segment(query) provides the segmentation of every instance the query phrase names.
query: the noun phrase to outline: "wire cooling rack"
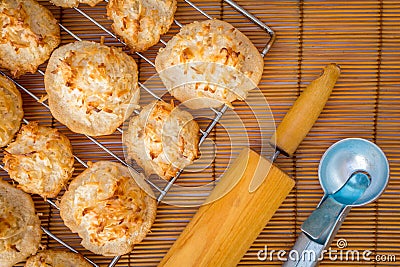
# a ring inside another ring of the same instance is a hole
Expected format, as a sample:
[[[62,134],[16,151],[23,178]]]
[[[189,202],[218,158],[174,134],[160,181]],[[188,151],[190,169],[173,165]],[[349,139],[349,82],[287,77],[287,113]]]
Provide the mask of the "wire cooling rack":
[[[275,40],[276,37],[274,31],[264,23],[248,12],[234,1],[228,0],[223,1],[228,4],[239,12],[266,32],[269,37],[267,43],[260,52],[263,57],[267,54]],[[228,108],[225,104],[222,108],[218,109],[211,108],[211,110],[214,115],[205,129],[200,129],[201,139],[200,137],[199,145],[201,146],[210,134]],[[183,171],[182,169],[168,182],[162,186],[160,186],[154,183],[149,179],[145,180],[159,193],[157,199],[158,203],[162,201],[178,178],[179,178]],[[114,38],[122,45],[126,46],[125,42],[91,16],[78,7],[73,9],[104,32],[105,34]],[[91,136],[85,135],[90,141],[99,147],[116,160],[127,167],[132,168],[132,166],[120,157],[118,156],[100,142]],[[0,73],[12,81],[20,89],[26,93],[36,101],[40,103],[49,110],[49,106],[38,96],[31,92],[27,87],[22,85],[12,78],[6,73],[0,70]],[[42,229],[44,233],[71,251],[78,253],[78,251],[48,230],[42,226]],[[184,0],[184,2],[208,19],[214,18],[211,16],[191,1]],[[60,23],[59,24],[60,28],[76,40],[81,41],[83,40],[76,34]],[[138,82],[139,86],[153,97],[159,100],[159,96],[150,89],[144,84],[144,83]],[[139,52],[135,52],[138,56],[154,68],[155,64],[150,59]],[[121,256],[115,256],[108,265],[110,267],[114,267],[118,262]],[[59,208],[55,201],[46,198],[47,203],[58,210]],[[88,165],[78,157],[74,155],[75,160],[79,162],[83,166],[87,169]],[[95,262],[88,258],[84,257],[88,262],[97,267],[98,266]],[[175,18],[174,23],[179,27],[184,26]],[[167,42],[160,38],[160,42],[165,46]],[[43,76],[44,74],[43,70],[38,69],[38,73]],[[123,134],[123,130],[119,127],[117,131]],[[28,124],[28,120],[23,119],[23,123]],[[0,168],[5,171],[4,166],[0,164]]]

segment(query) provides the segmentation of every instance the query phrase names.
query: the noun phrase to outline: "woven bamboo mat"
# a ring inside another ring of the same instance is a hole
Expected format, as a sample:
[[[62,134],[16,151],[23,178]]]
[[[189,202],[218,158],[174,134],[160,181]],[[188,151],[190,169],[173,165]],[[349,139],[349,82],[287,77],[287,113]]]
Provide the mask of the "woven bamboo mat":
[[[277,164],[295,179],[297,185],[241,261],[240,266],[281,265],[275,253],[272,260],[262,261],[257,260],[257,252],[267,246],[269,251],[291,250],[302,223],[316,206],[322,196],[317,174],[318,163],[325,150],[336,141],[349,137],[362,137],[377,143],[387,155],[391,169],[391,178],[385,193],[375,202],[363,207],[353,208],[330,247],[339,251],[336,245],[337,239],[347,240],[347,249],[363,251],[372,250],[372,258],[376,255],[394,255],[398,262],[346,261],[324,259],[321,266],[399,266],[400,258],[400,105],[400,1],[350,1],[236,1],[276,31],[277,39],[272,49],[265,58],[264,74],[259,87],[267,99],[277,124],[279,123],[295,99],[310,81],[318,75],[325,64],[335,62],[341,66],[342,74],[325,109],[314,127],[300,146],[294,158],[279,157]],[[121,258],[116,266],[156,266],[196,211],[196,208],[184,208],[161,204],[152,231],[141,244],[137,245],[132,253]],[[47,126],[57,127],[71,139],[75,154],[84,161],[113,160],[111,156],[82,135],[72,133],[51,117],[49,111],[23,92],[25,117],[29,121],[36,120]],[[101,266],[107,266],[113,258],[94,255],[80,246],[80,239],[64,226],[56,209],[51,207],[37,196],[33,196],[43,226]],[[211,16],[229,21],[244,32],[261,50],[267,40],[266,34],[227,4],[220,1],[198,1],[193,1]],[[123,46],[75,10],[57,8],[44,1],[39,1],[51,10],[62,24],[83,39],[99,41],[101,36],[105,36],[105,44]],[[184,176],[185,181],[202,183],[213,179],[227,167],[229,153],[225,150],[227,141],[223,126],[217,126],[210,136],[217,146],[219,152],[210,167],[201,172]],[[17,81],[38,96],[44,95],[42,74],[21,76]],[[196,20],[203,20],[204,16],[180,0],[176,18],[183,24]],[[93,8],[81,4],[81,9],[89,14],[108,29],[111,22],[105,16],[105,2]],[[123,157],[120,133],[96,139],[118,156]],[[140,67],[140,79],[143,83],[154,73],[154,69],[137,55],[133,55]],[[62,248],[60,244],[43,234],[43,245],[53,248]],[[74,41],[73,37],[62,30],[62,44]],[[160,44],[143,54],[153,60]],[[163,39],[167,40],[180,29],[175,25]],[[75,176],[85,168],[76,161]],[[257,149],[260,140],[255,136],[252,145]],[[7,179],[7,173],[0,171],[1,177]],[[252,117],[246,121],[251,125]]]

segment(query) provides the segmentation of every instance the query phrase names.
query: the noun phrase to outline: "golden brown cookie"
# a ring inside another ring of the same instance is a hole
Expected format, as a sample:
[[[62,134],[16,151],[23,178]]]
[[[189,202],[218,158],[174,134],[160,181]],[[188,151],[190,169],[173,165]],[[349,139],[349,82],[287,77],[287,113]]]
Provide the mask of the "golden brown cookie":
[[[130,121],[128,130],[124,133],[123,138],[124,145],[126,146],[128,158],[134,159],[145,171],[146,175],[157,174],[162,178],[168,180],[175,176],[178,171],[191,163],[198,157],[199,127],[191,114],[171,104],[161,101],[155,101],[144,107],[138,116],[133,117]]]
[[[72,152],[72,148],[69,139],[56,129],[40,126],[36,122],[32,122],[27,125],[22,126],[21,130],[17,136],[16,140],[7,146],[3,160],[6,169],[12,179],[18,182],[18,187],[28,193],[38,194],[44,198],[51,198],[56,197],[61,190],[67,183],[73,173],[74,158]]]
[[[154,221],[156,214],[156,202],[153,195],[152,197],[145,192],[152,192],[148,184],[144,182],[143,176],[138,174],[133,179],[128,168],[118,163],[102,161],[90,165],[88,169],[75,178],[70,184],[68,189],[65,193],[61,200],[60,209],[60,213],[65,225],[82,238],[81,244],[86,248],[94,253],[109,256],[122,255],[131,252],[134,245],[140,242],[148,233]],[[136,183],[140,180],[140,187]]]
[[[256,87],[261,79],[263,71],[263,59],[259,52],[253,44],[245,35],[228,23],[220,20],[207,20],[200,22],[196,22],[183,26],[180,32],[167,43],[166,47],[160,49],[155,61],[156,68],[164,84],[173,96],[189,107],[194,109],[220,106],[224,104],[230,105],[236,99],[242,100],[246,98],[248,91]]]
[[[133,51],[145,51],[150,47],[158,43],[161,35],[167,33],[173,21],[177,5],[176,0],[110,0],[107,6],[107,14],[109,18],[113,20],[112,28],[128,45]]]
[[[25,267],[49,267],[47,266],[56,267],[92,267],[92,265],[84,259],[82,255],[72,252],[68,251],[54,250],[45,250],[38,253],[34,256],[30,257],[26,262]]]
[[[45,89],[48,94],[51,113],[55,118],[74,132],[94,136],[107,135],[111,134],[121,125],[125,118],[131,114],[135,105],[139,102],[138,73],[137,66],[133,58],[129,56],[120,49],[103,45],[98,43],[86,41],[79,41],[62,46],[54,51],[49,61],[45,76]]]
[[[34,0],[2,0],[0,3],[0,31],[1,35],[0,42],[0,66],[4,68],[9,69],[14,76],[19,76],[29,72],[34,73],[39,65],[43,63],[49,58],[51,53],[60,43],[60,29],[56,20],[50,11],[38,3]]]
[[[22,100],[20,92],[16,88],[15,84],[5,77],[0,74],[0,147],[6,146],[12,139],[20,127],[21,121],[24,115],[22,105]]]
[[[32,198],[27,194],[4,181],[0,180],[0,267],[10,267],[19,262],[23,261],[28,257],[36,253],[40,244],[42,232],[40,226],[40,222],[39,218],[36,214],[34,204]]]
[[[103,0],[50,0],[54,5],[66,8],[69,8],[76,7],[80,4],[87,4],[93,7],[94,6]]]

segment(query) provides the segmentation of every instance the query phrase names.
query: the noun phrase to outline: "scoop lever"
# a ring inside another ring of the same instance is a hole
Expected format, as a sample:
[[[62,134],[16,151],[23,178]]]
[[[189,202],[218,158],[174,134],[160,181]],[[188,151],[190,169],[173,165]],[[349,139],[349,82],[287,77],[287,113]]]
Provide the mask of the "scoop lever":
[[[334,194],[328,195],[323,199],[318,207],[308,218],[302,225],[302,231],[308,235],[312,240],[320,244],[326,244],[331,238],[332,231],[336,226],[337,219],[346,206],[351,205],[357,201],[367,189],[371,182],[370,176],[366,173],[361,171],[356,171],[350,176],[345,184],[337,191]]]

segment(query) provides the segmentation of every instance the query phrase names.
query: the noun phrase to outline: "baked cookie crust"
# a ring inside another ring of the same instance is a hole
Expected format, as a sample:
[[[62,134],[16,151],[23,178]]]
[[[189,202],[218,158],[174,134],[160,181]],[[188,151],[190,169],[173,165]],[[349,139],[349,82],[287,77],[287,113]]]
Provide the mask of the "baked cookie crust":
[[[50,11],[34,0],[1,0],[0,5],[0,66],[9,70],[16,77],[24,74],[28,72],[35,73],[39,65],[43,63],[49,58],[51,53],[60,43],[60,29],[56,20]]]
[[[258,85],[263,73],[263,59],[259,52],[253,44],[245,35],[228,23],[220,20],[207,20],[199,22],[193,22],[182,27],[179,33],[168,42],[165,48],[160,49],[155,61],[156,68],[164,84],[173,96],[190,108],[196,109],[222,106],[224,104],[231,106],[232,102],[238,99],[243,100],[247,97],[247,93]]]
[[[17,136],[15,141],[9,144],[5,151],[5,155],[3,159],[6,169],[12,179],[18,182],[18,187],[28,193],[38,194],[44,198],[55,198],[71,177],[73,173],[74,157],[72,151],[72,147],[68,138],[56,129],[48,127],[41,126],[36,122],[32,122],[23,126]]]
[[[65,224],[72,232],[77,233],[82,239],[81,244],[87,249],[94,253],[109,256],[123,255],[132,251],[134,245],[142,241],[149,231],[154,221],[156,214],[156,201],[153,195],[148,194],[151,190],[148,184],[144,181],[144,177],[138,174],[133,178],[128,168],[118,163],[103,161],[89,164],[89,168],[75,178],[70,184],[68,189],[62,197],[60,205],[60,214]]]
[[[40,244],[42,232],[40,226],[41,224],[38,216],[35,212],[34,204],[31,196],[18,189],[15,188],[7,182],[0,180],[0,263],[0,267],[11,267],[15,264],[24,260],[28,257],[36,253]]]
[[[0,74],[0,147],[3,147],[10,143],[14,136],[17,131],[19,130],[22,119],[24,115],[22,104],[23,106],[21,95],[14,83],[5,77]]]
[[[101,2],[103,0],[50,0],[54,5],[66,8],[69,8],[78,7],[80,3],[89,5],[93,7],[97,4]]]
[[[168,180],[174,177],[179,170],[191,164],[198,157],[199,129],[198,125],[190,113],[164,101],[154,101],[143,108],[139,115],[131,118],[128,129],[123,136],[123,140],[126,150],[128,158],[135,160],[145,171],[146,175],[156,174],[162,178]]]
[[[73,252],[67,251],[55,250],[51,249],[49,250],[45,250],[38,253],[34,256],[30,257],[26,262],[25,267],[40,267],[49,266],[60,267],[58,266],[67,267],[92,267],[92,265],[85,260],[82,255]]]
[[[49,61],[45,74],[45,88],[48,95],[50,111],[55,118],[74,132],[94,136],[108,135],[113,133],[131,113],[139,102],[140,92],[138,85],[138,70],[134,59],[118,48],[110,47],[95,42],[79,41],[62,46],[54,51]]]
[[[165,34],[170,28],[173,22],[174,16],[177,6],[177,0],[110,0],[107,6],[107,14],[110,19],[113,20],[112,28],[116,34],[122,37],[132,51],[141,52],[145,51],[152,46],[158,43],[161,35]]]

